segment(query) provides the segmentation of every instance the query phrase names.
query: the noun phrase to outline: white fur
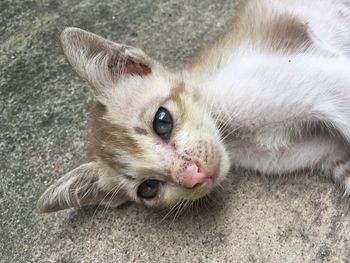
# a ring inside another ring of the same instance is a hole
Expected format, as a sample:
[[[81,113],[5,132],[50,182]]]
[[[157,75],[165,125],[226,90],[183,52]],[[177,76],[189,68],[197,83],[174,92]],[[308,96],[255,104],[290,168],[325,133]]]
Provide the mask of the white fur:
[[[250,139],[248,143],[241,138],[230,141],[229,148],[234,164],[270,173],[288,172],[312,166],[327,156],[336,160],[345,156],[349,150],[337,140],[329,137],[320,137],[304,139],[292,140],[289,132],[297,128],[303,123],[322,122],[329,127],[335,128],[348,142],[350,138],[350,61],[348,57],[350,42],[350,1],[314,0],[283,1],[271,0],[260,1],[261,5],[265,4],[272,13],[291,13],[308,25],[315,47],[305,52],[298,52],[294,54],[263,52],[251,46],[248,41],[242,41],[241,46],[235,48],[226,63],[214,74],[203,75],[199,78],[188,73],[189,81],[202,87],[208,100],[213,100],[214,110],[222,119],[229,120],[229,130],[235,131],[240,129],[247,133],[242,136]],[[344,16],[340,17],[340,10]]]

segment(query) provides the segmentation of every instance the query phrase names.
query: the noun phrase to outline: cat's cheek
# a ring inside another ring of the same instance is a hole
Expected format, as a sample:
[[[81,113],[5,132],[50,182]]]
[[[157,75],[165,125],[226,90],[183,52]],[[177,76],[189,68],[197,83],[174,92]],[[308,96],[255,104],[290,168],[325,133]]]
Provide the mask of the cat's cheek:
[[[178,202],[187,196],[186,190],[181,188],[181,187],[171,182],[167,182],[169,183],[163,183],[161,187],[158,195],[154,198],[149,200],[145,199],[140,200],[141,203],[147,207],[159,209],[165,209],[177,204]]]
[[[173,150],[169,149],[167,149],[167,151],[160,154],[160,162],[159,164],[161,165],[163,170],[173,170],[174,168],[177,164],[178,163],[175,152]]]
[[[216,186],[218,185],[226,178],[229,171],[231,167],[231,162],[228,154],[227,151],[224,146],[219,146],[220,160],[219,169],[218,173],[214,186]]]

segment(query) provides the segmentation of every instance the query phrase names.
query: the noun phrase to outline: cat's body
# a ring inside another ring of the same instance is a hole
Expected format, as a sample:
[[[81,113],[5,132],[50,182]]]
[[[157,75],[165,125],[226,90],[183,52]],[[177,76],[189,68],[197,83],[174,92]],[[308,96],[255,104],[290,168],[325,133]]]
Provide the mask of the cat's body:
[[[130,200],[158,207],[171,206],[187,200],[193,200],[207,194],[221,182],[227,174],[230,163],[269,174],[283,173],[312,168],[322,169],[329,174],[349,192],[350,184],[350,0],[251,0],[240,4],[234,25],[227,33],[200,52],[182,72],[172,74],[139,50],[110,42],[90,33],[74,28],[66,29],[61,36],[63,48],[68,59],[80,76],[89,82],[99,102],[92,123],[89,144],[91,162],[84,164],[66,175],[48,189],[39,200],[38,207],[41,211],[53,211],[74,206],[97,204],[116,206],[125,201]]]
[[[331,170],[334,164],[346,161],[349,157],[350,117],[350,1],[282,1],[264,0],[262,1],[250,1],[242,7],[239,17],[231,30],[219,40],[201,52],[190,68],[189,78],[194,75],[196,85],[202,87],[213,102],[213,110],[224,120],[230,122],[224,126],[229,133],[226,137],[231,159],[234,164],[266,173],[284,173],[317,166]],[[344,179],[348,187],[350,187],[350,178]]]

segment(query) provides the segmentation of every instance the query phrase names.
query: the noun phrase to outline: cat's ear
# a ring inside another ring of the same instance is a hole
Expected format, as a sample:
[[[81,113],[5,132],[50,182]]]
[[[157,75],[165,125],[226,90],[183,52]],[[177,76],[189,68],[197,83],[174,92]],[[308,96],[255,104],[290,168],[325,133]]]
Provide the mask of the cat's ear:
[[[91,84],[95,95],[99,96],[103,96],[106,90],[117,86],[118,80],[127,76],[139,76],[143,77],[152,73],[155,62],[150,58],[140,49],[115,43],[92,33],[76,28],[66,28],[61,34],[61,44],[64,52],[68,60],[74,69],[80,76]]]
[[[107,205],[112,207],[116,207],[128,201],[127,197],[116,187],[111,189],[117,190],[119,191],[113,191],[107,190],[103,183],[100,182],[102,169],[96,162],[91,162],[82,165],[68,173],[61,178],[47,189],[40,198],[37,203],[37,210],[40,212],[52,212],[68,208],[102,204],[103,205]]]

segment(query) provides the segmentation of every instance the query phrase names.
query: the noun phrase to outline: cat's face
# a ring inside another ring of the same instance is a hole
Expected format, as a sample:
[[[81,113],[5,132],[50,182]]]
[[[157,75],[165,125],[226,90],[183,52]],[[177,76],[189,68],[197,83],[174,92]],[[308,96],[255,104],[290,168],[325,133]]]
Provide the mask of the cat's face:
[[[109,179],[117,184],[122,182],[124,190],[130,199],[151,206],[169,206],[183,199],[196,199],[210,192],[224,177],[228,168],[226,153],[222,144],[216,127],[205,106],[205,102],[197,90],[186,86],[185,82],[181,78],[162,72],[139,78],[125,79],[122,90],[115,89],[102,104],[97,105],[92,126],[90,142],[92,158],[105,162],[116,171]]]
[[[76,29],[67,29],[62,34],[62,45],[68,59],[80,76],[90,83],[99,102],[92,117],[89,140],[89,154],[91,162],[80,166],[63,177],[46,191],[37,203],[40,211],[53,211],[79,205],[88,205],[101,203],[105,205],[116,206],[126,201],[131,200],[153,207],[169,207],[185,200],[195,200],[209,193],[224,179],[229,168],[228,156],[215,123],[210,113],[211,102],[206,100],[199,87],[191,87],[182,75],[170,73],[158,63],[150,59],[140,50],[115,44],[90,33]]]

